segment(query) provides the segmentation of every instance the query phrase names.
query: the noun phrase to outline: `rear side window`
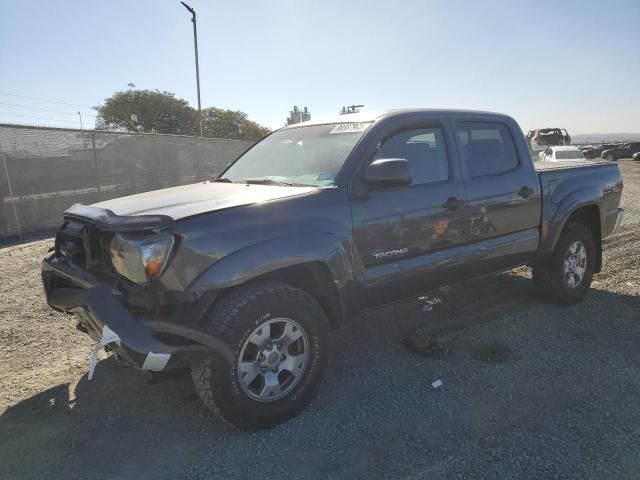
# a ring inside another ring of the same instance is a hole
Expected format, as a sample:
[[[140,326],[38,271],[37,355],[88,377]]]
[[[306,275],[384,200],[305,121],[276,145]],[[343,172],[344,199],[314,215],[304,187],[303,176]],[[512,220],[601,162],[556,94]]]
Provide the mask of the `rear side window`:
[[[412,179],[412,184],[423,184],[449,180],[449,168],[442,130],[435,127],[403,131],[392,135],[385,139],[375,157],[376,159],[387,158],[403,158],[408,161]]]
[[[468,172],[471,177],[480,177],[488,175],[498,175],[512,170],[518,166],[518,158],[514,142],[506,125],[498,123],[480,122],[459,122],[456,128]]]

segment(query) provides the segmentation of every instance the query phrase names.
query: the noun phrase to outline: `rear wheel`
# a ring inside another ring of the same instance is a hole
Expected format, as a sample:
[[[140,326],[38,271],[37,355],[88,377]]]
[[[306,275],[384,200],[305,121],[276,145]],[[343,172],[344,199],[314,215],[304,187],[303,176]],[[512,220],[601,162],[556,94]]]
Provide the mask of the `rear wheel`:
[[[566,226],[551,257],[545,262],[534,266],[533,273],[534,288],[546,299],[554,302],[568,304],[575,303],[583,299],[590,287],[594,273],[596,254],[596,245],[592,232],[586,225],[579,223],[573,223]]]
[[[608,154],[606,157],[607,160],[612,162],[616,160],[616,158],[614,154]]]
[[[208,357],[191,369],[196,390],[207,407],[224,420],[238,427],[251,430],[270,428],[298,414],[310,400],[317,389],[326,367],[329,351],[328,321],[321,307],[313,298],[301,290],[279,283],[262,283],[241,287],[220,300],[206,316],[205,328],[228,342],[235,352],[233,364],[217,356]]]

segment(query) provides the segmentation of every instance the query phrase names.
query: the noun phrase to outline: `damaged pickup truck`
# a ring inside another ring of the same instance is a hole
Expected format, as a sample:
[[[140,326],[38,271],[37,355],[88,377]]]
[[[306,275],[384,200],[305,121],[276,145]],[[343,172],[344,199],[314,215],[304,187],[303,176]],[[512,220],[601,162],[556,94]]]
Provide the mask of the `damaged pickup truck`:
[[[55,238],[55,248],[43,261],[42,274],[48,302],[55,309],[77,315],[78,328],[113,353],[117,359],[145,370],[158,371],[190,367],[195,387],[206,406],[231,424],[248,429],[269,428],[300,413],[318,388],[329,354],[329,332],[361,310],[415,296],[439,287],[523,265],[533,267],[533,286],[548,300],[570,304],[585,297],[594,274],[602,268],[602,239],[619,225],[623,216],[619,205],[623,184],[617,164],[579,161],[534,166],[525,137],[512,117],[486,112],[435,110],[399,110],[380,113],[361,113],[289,126],[271,133],[234,162],[216,180],[110,200],[90,206],[75,205],[64,213],[64,221]]]

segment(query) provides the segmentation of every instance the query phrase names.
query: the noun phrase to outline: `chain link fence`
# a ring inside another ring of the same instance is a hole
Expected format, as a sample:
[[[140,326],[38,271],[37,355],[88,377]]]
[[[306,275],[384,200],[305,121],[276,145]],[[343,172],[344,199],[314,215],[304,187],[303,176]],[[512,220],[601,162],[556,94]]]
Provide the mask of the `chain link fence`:
[[[204,178],[211,178],[251,146],[252,142],[169,135],[118,133],[114,132],[61,129],[0,124],[0,238],[24,234],[57,226],[61,220],[61,213],[74,203],[89,204],[121,196],[200,181]]]

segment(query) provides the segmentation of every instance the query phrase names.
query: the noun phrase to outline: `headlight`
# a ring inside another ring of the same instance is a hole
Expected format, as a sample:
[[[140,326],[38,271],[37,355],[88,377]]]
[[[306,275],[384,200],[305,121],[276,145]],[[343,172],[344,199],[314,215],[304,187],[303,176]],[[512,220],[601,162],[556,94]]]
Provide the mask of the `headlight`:
[[[110,252],[112,263],[116,271],[130,280],[137,283],[143,283],[159,276],[165,267],[174,242],[171,234],[162,234],[150,236],[146,236],[131,234],[114,234],[110,244]]]

